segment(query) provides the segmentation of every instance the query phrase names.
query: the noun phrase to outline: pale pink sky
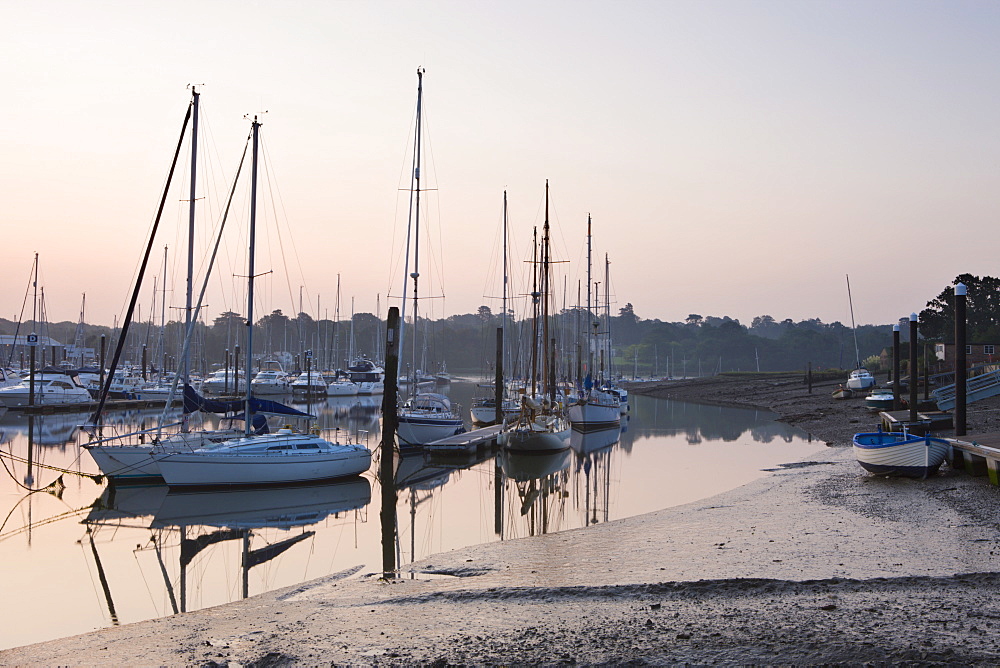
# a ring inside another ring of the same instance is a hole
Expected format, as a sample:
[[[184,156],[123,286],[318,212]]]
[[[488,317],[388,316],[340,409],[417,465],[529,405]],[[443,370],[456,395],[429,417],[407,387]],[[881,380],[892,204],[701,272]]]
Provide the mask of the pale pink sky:
[[[517,273],[523,273],[533,224],[540,225],[545,178],[551,179],[555,248],[572,302],[583,271],[587,212],[594,216],[594,249],[611,256],[614,309],[631,301],[640,317],[680,321],[690,313],[735,317],[748,324],[755,315],[850,321],[844,275],[850,274],[858,323],[887,323],[922,307],[960,272],[997,275],[998,159],[1000,155],[1000,4],[979,2],[238,2],[42,2],[3,2],[5,30],[0,65],[6,96],[0,132],[4,243],[0,316],[14,319],[20,310],[34,250],[40,253],[49,320],[75,320],[85,291],[89,321],[109,324],[124,306],[189,97],[187,83],[203,84],[202,244],[206,243],[248,130],[245,114],[267,110],[263,130],[271,174],[267,195],[280,195],[264,218],[258,271],[276,270],[261,280],[258,310],[297,311],[299,287],[313,316],[317,297],[332,317],[339,273],[346,316],[353,295],[357,311],[376,311],[376,295],[399,294],[411,130],[418,64],[424,66],[427,129],[429,209],[421,275],[427,276],[436,316],[473,311],[500,290],[497,260],[502,191],[508,189]],[[207,301],[209,318],[227,307],[242,312],[242,241],[233,234]],[[179,265],[187,174],[185,167],[169,201],[159,247],[171,245],[171,307],[183,304]],[[160,261],[157,250],[141,301],[147,311]],[[286,277],[273,220],[278,219],[290,276]]]

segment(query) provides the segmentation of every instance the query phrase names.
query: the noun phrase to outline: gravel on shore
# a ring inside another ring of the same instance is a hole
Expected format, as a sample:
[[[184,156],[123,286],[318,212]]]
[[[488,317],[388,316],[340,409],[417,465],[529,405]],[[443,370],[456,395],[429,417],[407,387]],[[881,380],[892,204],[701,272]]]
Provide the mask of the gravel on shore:
[[[695,503],[578,530],[465,548],[433,556],[415,565],[415,573],[393,581],[332,576],[227,605],[0,652],[0,665],[247,665],[654,664],[999,664],[1000,510],[997,487],[948,468],[926,481],[882,478],[866,474],[853,459],[849,435],[872,427],[873,418],[859,400],[835,401],[819,386],[810,396],[800,377],[782,377],[709,379],[646,385],[639,391],[681,399],[769,408],[817,438],[817,451],[804,461],[790,462],[748,485]],[[970,406],[970,431],[990,429],[997,406]]]

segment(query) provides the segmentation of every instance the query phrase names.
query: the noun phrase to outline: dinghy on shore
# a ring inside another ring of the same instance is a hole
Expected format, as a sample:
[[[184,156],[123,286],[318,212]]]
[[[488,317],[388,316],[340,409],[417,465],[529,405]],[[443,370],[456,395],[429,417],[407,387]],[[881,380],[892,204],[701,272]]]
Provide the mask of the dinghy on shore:
[[[924,478],[936,473],[942,463],[950,453],[951,445],[947,440],[928,436],[917,436],[907,433],[876,432],[878,433],[856,433],[853,439],[854,452],[859,463],[865,470],[878,475]]]

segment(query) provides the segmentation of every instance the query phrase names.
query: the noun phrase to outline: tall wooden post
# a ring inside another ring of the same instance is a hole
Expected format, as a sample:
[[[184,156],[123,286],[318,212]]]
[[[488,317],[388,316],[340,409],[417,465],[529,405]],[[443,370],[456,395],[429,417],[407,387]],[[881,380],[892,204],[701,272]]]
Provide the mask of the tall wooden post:
[[[30,487],[34,484],[33,469],[34,431],[35,416],[33,412],[28,415],[28,442],[27,465],[27,471],[24,480],[24,484]]]
[[[399,355],[399,336],[400,320],[398,307],[391,307],[388,312],[387,325],[385,378],[382,408],[383,421],[379,478],[381,486],[381,507],[380,512],[383,567],[383,578],[393,579],[396,573],[395,550],[396,522],[396,503],[397,497],[394,474],[394,465],[397,418]]]
[[[229,391],[229,374],[231,358],[230,352],[228,348],[225,349],[224,372],[224,389],[223,393],[228,395]]]
[[[924,363],[923,368],[923,385],[924,389],[923,394],[923,400],[929,400],[929,387],[930,383],[929,372],[930,367],[928,355],[928,346],[926,342],[922,346]]]
[[[918,402],[918,387],[917,352],[917,313],[911,313],[909,325],[909,421],[912,424],[917,422],[918,416],[917,406]]]
[[[502,468],[500,456],[495,456],[494,461],[494,532],[503,541],[503,503],[504,481],[504,474]]]
[[[504,380],[503,357],[503,328],[497,328],[496,339],[496,359],[495,392],[495,424],[502,424],[504,416],[503,413],[503,386]]]
[[[898,324],[893,326],[893,359],[892,363],[893,383],[893,410],[897,411],[901,409],[900,386],[900,380],[901,364],[900,355],[901,351],[900,338],[900,329]]]
[[[233,369],[234,373],[233,384],[233,394],[239,394],[239,373],[240,365],[239,367],[240,348],[238,344],[234,348],[234,360]]]
[[[813,393],[812,372],[811,365],[811,361],[807,363],[807,377],[808,393],[811,394]]]
[[[100,340],[100,353],[99,376],[100,387],[103,388],[105,383],[105,374],[106,352],[106,335],[102,334]]]
[[[36,355],[36,351],[37,345],[32,344],[30,347],[29,360],[29,390],[28,405],[33,406],[35,402],[35,377]]]
[[[967,288],[962,282],[955,286],[955,344],[956,348],[955,363],[955,404],[954,415],[955,437],[967,435],[967,355],[966,351],[967,341]]]

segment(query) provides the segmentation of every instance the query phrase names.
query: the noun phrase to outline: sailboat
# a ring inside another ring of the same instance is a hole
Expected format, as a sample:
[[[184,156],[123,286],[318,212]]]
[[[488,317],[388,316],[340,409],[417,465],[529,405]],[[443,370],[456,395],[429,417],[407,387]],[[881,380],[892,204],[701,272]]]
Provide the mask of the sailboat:
[[[371,451],[359,444],[333,443],[320,437],[317,431],[295,431],[287,426],[272,433],[254,433],[252,429],[251,408],[253,398],[248,388],[245,398],[245,430],[242,437],[228,440],[208,448],[200,448],[191,452],[170,453],[159,460],[159,469],[164,480],[170,487],[191,486],[282,484],[356,477],[371,467]],[[247,321],[253,323],[254,279],[258,153],[260,124],[255,116],[252,123],[253,152],[252,156],[248,267]],[[246,360],[246,377],[252,376],[253,327],[247,327]]]
[[[505,419],[498,441],[509,450],[539,452],[563,450],[569,447],[570,425],[557,398],[553,342],[549,336],[549,302],[551,290],[549,231],[549,186],[546,180],[545,215],[541,253],[541,272],[535,262],[536,286],[532,293],[534,305],[534,331],[532,357],[532,375],[531,392],[523,394],[521,400],[521,410],[514,419]],[[541,368],[541,394],[535,392],[538,388],[539,364]],[[541,322],[541,341],[538,336],[539,318]],[[539,275],[541,279],[541,286],[537,285]],[[541,310],[538,314],[540,301]]]
[[[421,123],[423,68],[417,68],[418,83],[415,140],[411,178],[411,197],[410,220],[412,224],[413,254],[413,271],[409,272],[409,247],[406,258],[407,270],[404,277],[403,308],[401,319],[400,350],[403,348],[403,328],[405,321],[405,296],[408,279],[412,279],[413,305],[412,363],[411,396],[397,412],[397,434],[401,446],[418,446],[452,436],[464,430],[459,407],[453,407],[448,397],[440,393],[420,392],[419,387],[420,380],[417,366],[418,280],[419,276],[420,186],[422,121]]]
[[[162,456],[181,450],[189,450],[233,438],[240,433],[235,428],[215,431],[189,431],[187,417],[191,410],[185,410],[179,433],[163,434],[164,423],[172,401],[167,401],[158,426],[154,429],[102,438],[83,444],[103,474],[116,481],[134,481],[160,477],[159,460]],[[182,367],[168,391],[167,398],[177,397],[177,385],[182,379],[187,392],[189,365],[189,348],[193,324],[197,319],[197,308],[193,308],[193,248],[196,190],[197,144],[200,93],[193,89],[169,174],[173,175],[181,146],[190,120],[192,125],[191,154],[191,194],[189,200],[189,225],[186,329],[185,345],[181,360]],[[101,424],[104,402],[115,382],[116,367],[131,319],[132,311],[142,280],[145,264],[145,259],[139,273],[129,309],[123,322],[123,329],[101,396],[101,401],[92,421],[95,428]],[[147,248],[146,259],[148,258],[172,179],[168,178],[164,188],[159,211]]]
[[[847,389],[854,390],[862,390],[874,387],[875,383],[875,378],[867,369],[861,366],[856,327],[853,309],[853,304],[850,287],[849,276],[847,274],[847,285],[855,347],[856,357],[856,368],[850,372],[846,385]]]
[[[499,415],[497,410],[496,387],[495,383],[484,383],[479,384],[480,388],[489,391],[485,397],[481,395],[473,398],[471,408],[471,416],[474,423],[482,425],[491,425],[502,421],[506,415],[513,416],[519,409],[519,401],[505,398],[506,392],[506,382],[500,397],[501,405]],[[502,240],[503,258],[503,276],[501,326],[502,340],[504,344],[503,349],[500,353],[503,370],[509,373],[507,334],[507,317],[508,313],[507,300],[508,276],[508,243],[507,193],[505,189],[503,200],[503,236]]]
[[[594,335],[591,337],[588,327],[587,351],[590,358],[586,377],[578,380],[578,398],[568,408],[568,416],[574,430],[583,431],[594,429],[603,429],[616,426],[620,423],[621,409],[619,395],[602,389],[604,381],[604,349],[600,353],[600,375],[596,386],[591,370],[593,366],[593,345],[600,340],[597,333],[598,321],[593,319],[590,284],[592,286],[591,273],[592,264],[591,249],[591,218],[588,213],[587,238],[587,318],[593,322]]]

